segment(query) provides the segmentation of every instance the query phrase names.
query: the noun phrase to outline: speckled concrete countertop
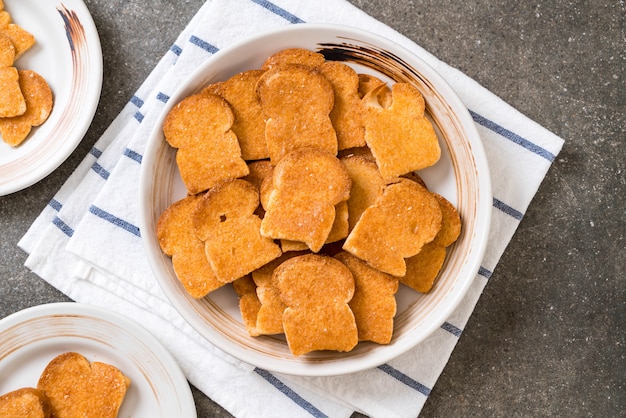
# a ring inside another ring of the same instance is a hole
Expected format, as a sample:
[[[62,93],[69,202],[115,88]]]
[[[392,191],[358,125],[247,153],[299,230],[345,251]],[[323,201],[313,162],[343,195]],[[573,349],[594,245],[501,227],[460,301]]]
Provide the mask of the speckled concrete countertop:
[[[494,272],[450,360],[423,409],[422,416],[583,416],[614,417],[626,415],[626,350],[623,326],[626,321],[625,171],[626,113],[626,6],[619,0],[518,2],[510,0],[440,1],[350,0],[355,5],[410,38],[442,60],[458,68],[522,112],[564,139],[564,146],[522,220],[521,225]],[[68,299],[23,266],[26,255],[16,246],[19,239],[139,86],[203,2],[199,0],[155,1],[85,0],[100,34],[104,63],[104,79],[100,105],[87,135],[71,157],[47,178],[25,190],[0,198],[0,317],[37,304]],[[225,417],[230,415],[198,391],[194,390],[199,417]]]

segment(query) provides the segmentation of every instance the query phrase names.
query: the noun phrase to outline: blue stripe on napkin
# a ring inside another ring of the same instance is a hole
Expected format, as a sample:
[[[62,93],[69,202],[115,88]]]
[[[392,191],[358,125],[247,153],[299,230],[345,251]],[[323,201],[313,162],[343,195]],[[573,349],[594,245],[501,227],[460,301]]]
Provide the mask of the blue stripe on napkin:
[[[475,122],[509,140],[534,153],[542,157],[551,162],[555,160],[555,155],[549,151],[541,147],[513,132],[490,120],[473,111],[468,109]]]
[[[132,103],[139,108],[140,108],[143,106],[144,102],[142,99],[135,95],[130,99],[131,104]]]
[[[128,148],[127,147],[124,151],[123,155],[131,159],[132,160],[137,162],[141,164],[143,156],[135,151],[132,150]]]
[[[167,103],[170,97],[170,96],[167,95],[161,92],[160,91],[157,95],[156,99],[164,103]]]
[[[292,389],[290,388],[275,376],[268,371],[258,368],[253,369],[258,375],[262,377],[277,389],[314,417],[321,418],[327,417],[327,415],[322,412],[313,405],[307,401]]]
[[[462,333],[461,329],[446,321],[441,326],[442,329],[449,332],[455,336],[460,337]]]
[[[176,56],[180,56],[182,52],[182,48],[175,44],[171,46],[170,51],[174,53]]]
[[[72,228],[61,219],[57,216],[55,216],[52,222],[56,227],[69,237],[71,237],[74,233],[74,229]]]
[[[107,180],[110,175],[110,172],[103,167],[97,162],[94,162],[91,168],[95,172],[101,177],[105,180]]]
[[[219,49],[213,45],[201,39],[194,35],[192,35],[189,40],[190,43],[197,46],[206,51],[212,54],[216,53]]]
[[[96,159],[100,157],[102,155],[102,151],[95,147],[92,147],[89,152],[89,154],[93,155]]]
[[[62,208],[63,204],[54,198],[49,201],[48,205],[57,212],[59,212]]]
[[[274,4],[266,0],[250,0],[253,2],[273,13],[279,16],[292,23],[304,23],[304,20],[301,19],[285,10]]]
[[[493,206],[508,215],[519,221],[523,218],[523,213],[515,209],[494,197],[493,200]]]
[[[490,279],[491,275],[492,275],[492,271],[489,270],[482,266],[480,266],[478,273],[480,275],[486,278],[486,279]]]
[[[387,364],[382,365],[377,368],[394,378],[408,386],[414,389],[418,392],[426,396],[429,396],[431,389],[426,386],[403,373]]]
[[[125,230],[138,237],[140,237],[140,231],[138,227],[101,209],[93,205],[89,208],[89,212],[96,216],[113,224]]]

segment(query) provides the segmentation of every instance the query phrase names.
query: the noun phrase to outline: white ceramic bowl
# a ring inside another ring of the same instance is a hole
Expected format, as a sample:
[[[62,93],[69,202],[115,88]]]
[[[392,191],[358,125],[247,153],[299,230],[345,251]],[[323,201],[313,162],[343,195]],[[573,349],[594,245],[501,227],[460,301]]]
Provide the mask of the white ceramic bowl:
[[[142,238],[156,278],[174,307],[193,327],[211,343],[241,360],[270,371],[302,376],[322,376],[346,374],[378,366],[414,347],[444,323],[463,297],[478,271],[485,249],[490,221],[492,200],[488,168],[481,141],[468,111],[445,80],[415,55],[388,40],[367,32],[347,27],[330,25],[298,24],[256,36],[220,51],[202,65],[186,80],[181,80],[181,88],[171,98],[153,131],[143,158],[140,191]],[[191,298],[179,283],[173,271],[170,258],[161,252],[155,233],[155,226],[159,216],[171,203],[184,197],[186,193],[175,164],[175,150],[165,142],[162,132],[162,122],[168,110],[183,98],[198,91],[208,83],[224,80],[241,71],[258,68],[270,54],[289,47],[301,47],[322,52],[330,59],[342,59],[358,71],[371,73],[389,81],[403,81],[415,84],[425,97],[428,114],[437,129],[443,156],[436,165],[420,172],[430,189],[444,196],[456,206],[462,218],[463,228],[458,241],[448,249],[448,254],[439,278],[430,293],[423,295],[401,285],[397,295],[398,306],[392,341],[387,346],[363,342],[347,353],[329,351],[315,352],[299,357],[292,356],[283,336],[250,337],[242,322],[235,293],[228,285],[199,300]]]

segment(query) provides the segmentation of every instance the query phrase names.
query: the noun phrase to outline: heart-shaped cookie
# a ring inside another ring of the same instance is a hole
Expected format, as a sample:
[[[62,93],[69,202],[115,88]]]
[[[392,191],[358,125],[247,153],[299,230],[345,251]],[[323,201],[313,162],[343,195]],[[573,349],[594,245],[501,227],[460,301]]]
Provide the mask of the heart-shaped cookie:
[[[122,374],[120,370],[109,364],[98,362],[90,362],[81,354],[74,352],[67,352],[56,357],[48,364],[41,375],[37,386],[49,399],[52,417],[61,418],[86,417],[115,418],[124,399],[127,390],[130,384],[130,380]]]

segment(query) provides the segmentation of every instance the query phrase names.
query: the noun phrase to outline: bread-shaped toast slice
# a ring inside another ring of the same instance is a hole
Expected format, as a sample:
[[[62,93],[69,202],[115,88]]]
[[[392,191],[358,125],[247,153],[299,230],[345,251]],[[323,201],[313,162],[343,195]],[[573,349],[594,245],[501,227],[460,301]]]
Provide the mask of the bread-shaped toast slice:
[[[0,29],[2,29],[6,27],[10,22],[11,24],[11,18],[10,14],[6,11],[4,10],[4,6],[2,0],[0,0]]]
[[[8,118],[0,118],[0,135],[5,142],[12,146],[16,146],[22,143],[31,131],[33,127],[39,126],[45,122],[51,113],[53,105],[53,94],[46,80],[40,75],[34,71],[30,70],[18,70],[20,88],[26,103],[26,111],[21,115]]]
[[[87,417],[116,418],[131,382],[118,368],[112,365],[100,362],[90,362],[81,354],[74,352],[67,352],[55,357],[46,367],[39,378],[37,389],[42,390],[50,402],[51,416],[57,418],[70,418]]]
[[[335,243],[347,237],[349,233],[349,215],[348,202],[345,200],[340,202],[335,205],[335,218],[331,229],[325,242],[325,244]]]
[[[269,335],[283,333],[282,316],[286,307],[280,298],[279,292],[273,284],[271,279],[272,274],[276,267],[296,253],[292,252],[288,253],[284,253],[278,258],[251,273],[251,276],[256,286],[256,295],[259,301],[260,305],[256,320],[256,335]]]
[[[282,254],[280,247],[270,238],[265,237],[260,235],[261,220],[255,213],[259,203],[259,192],[253,184],[240,179],[226,181],[218,185],[204,194],[196,207],[194,214],[194,226],[196,234],[205,244],[205,253],[217,278],[224,282],[231,282],[246,275],[276,258]]]
[[[282,321],[283,313],[286,306],[280,297],[279,291],[273,284],[272,277],[274,270],[281,264],[287,260],[294,257],[305,254],[305,252],[289,252],[283,254],[278,258],[252,272],[251,276],[256,286],[256,293],[261,305],[257,316],[256,329],[257,335],[267,335],[284,333]]]
[[[14,23],[7,23],[5,27],[0,27],[0,33],[1,33],[9,37],[15,48],[15,58],[16,60],[21,56],[28,50],[36,43],[35,37],[29,32],[20,26]],[[6,17],[3,19],[6,20]]]
[[[169,206],[159,217],[156,229],[158,241],[163,252],[172,257],[173,268],[177,277],[187,292],[194,298],[202,298],[212,291],[224,285],[215,275],[205,253],[204,244],[196,235],[193,223],[193,215],[202,195],[190,195]]]
[[[326,241],[324,244],[333,243],[346,238],[349,232],[349,228],[348,219],[349,215],[347,201],[340,201],[335,207],[335,219]],[[268,204],[270,195],[273,190],[273,166],[270,167],[263,173],[264,177],[260,187],[260,198],[262,207],[265,208]],[[294,251],[301,251],[309,249],[307,244],[299,241],[293,241],[285,239],[281,239],[280,243],[283,252]],[[263,209],[263,218],[265,213],[265,209]],[[252,172],[252,163],[250,166]]]
[[[312,68],[318,68],[325,62],[325,58],[322,54],[303,48],[288,48],[279,51],[269,56],[263,64],[261,69],[266,70],[272,69],[278,67],[282,67],[290,65],[300,65]]]
[[[269,156],[265,142],[265,122],[261,106],[255,91],[255,87],[264,70],[250,70],[236,74],[225,81],[216,84],[213,90],[214,93],[224,98],[230,105],[234,115],[234,121],[231,129],[237,136],[241,150],[242,158],[246,160],[258,160],[268,158]]]
[[[350,196],[348,200],[349,222],[349,229],[351,232],[364,211],[375,203],[375,202],[382,193],[386,184],[379,172],[378,168],[374,161],[363,157],[359,155],[350,154],[340,159],[347,171],[351,180],[351,185]]]
[[[270,158],[273,164],[278,164],[283,157],[292,151],[303,148],[317,148],[328,152],[333,155],[337,154],[337,137],[329,116],[334,104],[334,93],[331,84],[318,71],[304,66],[290,65],[269,70],[258,80],[256,91],[266,118],[265,131],[265,139]]]
[[[433,195],[438,202],[442,211],[442,226],[440,230],[433,240],[433,243],[444,247],[448,247],[458,240],[460,234],[462,225],[460,215],[455,206],[443,196],[433,192]]]
[[[29,387],[25,387],[10,392],[0,396],[0,417],[13,418],[50,418],[50,406],[47,398],[41,390]]]
[[[274,169],[272,180],[273,188],[268,200],[265,216],[261,224],[261,234],[266,237],[304,242],[314,252],[318,252],[326,241],[335,221],[335,207],[339,202],[349,199],[350,179],[346,170],[339,160],[329,153],[316,149],[300,149],[285,156]]]
[[[334,258],[312,254],[308,254],[289,259],[274,270],[272,279],[279,292],[281,298],[287,307],[283,314],[283,325],[289,348],[293,355],[298,356],[317,350],[351,351],[358,342],[358,333],[354,316],[348,305],[354,293],[354,280],[351,272],[344,264]]]
[[[257,295],[256,286],[250,275],[247,275],[232,282],[233,287],[239,298],[239,307],[243,322],[250,336],[256,336],[260,335],[256,328],[258,314],[261,307],[261,303]]]
[[[0,118],[5,118],[18,116],[24,114],[26,111],[26,102],[20,87],[19,76],[17,68],[10,66],[5,67],[0,67]]]
[[[11,17],[9,13],[3,10],[0,10],[0,29],[6,28],[11,22]]]
[[[432,241],[424,245],[419,253],[414,256],[407,259],[406,264],[407,268],[406,275],[400,279],[402,283],[421,293],[426,293],[431,290],[445,260],[447,248],[455,242],[460,235],[461,229],[461,221],[459,213],[453,205],[444,197],[438,194],[433,193],[439,204],[442,211],[442,225],[440,230]]]
[[[359,95],[359,76],[351,67],[341,62],[335,61],[327,61],[319,67],[320,72],[330,83],[334,92],[334,104],[329,116],[336,132],[338,147],[339,150],[363,146],[366,146],[365,137],[365,130],[361,118],[362,114],[361,107],[361,98]]]
[[[402,178],[396,182],[387,185],[375,204],[365,210],[343,245],[343,249],[368,263],[374,268],[400,278],[406,274],[406,266],[405,259],[413,256],[419,252],[424,244],[432,241],[441,228],[442,218],[442,212],[438,202],[430,192],[420,185],[408,179]]]
[[[12,67],[15,61],[16,51],[14,46],[9,37],[5,33],[0,32],[0,68]]]
[[[335,218],[332,226],[324,245],[328,244],[335,243],[346,238],[349,232],[349,214],[347,201],[341,201],[335,207]],[[294,251],[303,251],[309,249],[308,245],[305,242],[285,240],[284,239],[279,242],[283,251],[283,252]]]
[[[392,86],[392,102],[387,108],[380,102],[378,93],[385,91],[386,86],[382,86],[374,90],[363,98],[363,120],[365,127],[365,138],[376,160],[383,178],[388,179],[431,166],[438,161],[441,153],[436,133],[431,123],[425,116],[425,100],[417,88],[407,83],[397,83]]]
[[[226,180],[242,177],[250,173],[247,164],[241,157],[241,150],[236,136],[231,129],[234,121],[234,116],[229,104],[222,98],[213,94],[198,93],[184,99],[171,109],[164,122],[163,129],[165,138],[171,146],[177,148],[176,160],[182,180],[190,194],[196,194],[207,190]]]
[[[345,264],[352,273],[355,281],[355,292],[349,304],[356,321],[360,341],[370,341],[380,344],[388,344],[391,340],[393,332],[394,317],[397,309],[395,296],[399,286],[399,279],[373,268],[362,260],[344,251],[334,257]]]

